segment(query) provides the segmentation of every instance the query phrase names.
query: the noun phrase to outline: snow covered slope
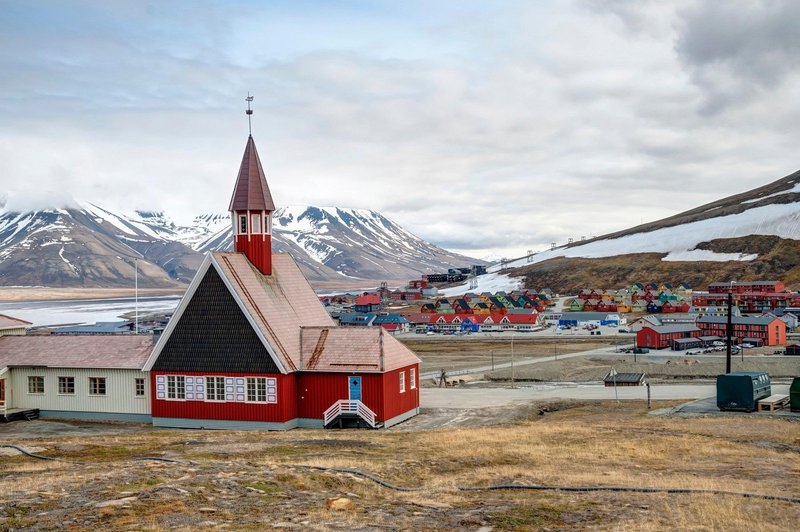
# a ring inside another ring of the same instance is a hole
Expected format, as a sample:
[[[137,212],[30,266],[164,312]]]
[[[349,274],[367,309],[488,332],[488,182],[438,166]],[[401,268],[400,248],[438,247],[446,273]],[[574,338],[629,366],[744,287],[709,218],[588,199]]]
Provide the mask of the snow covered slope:
[[[668,218],[590,240],[541,252],[504,263],[495,263],[488,268],[489,275],[478,278],[478,287],[471,288],[466,284],[446,290],[446,294],[451,295],[472,291],[512,290],[518,288],[522,279],[518,276],[524,273],[536,282],[536,265],[555,258],[608,258],[634,254],[655,253],[661,255],[661,262],[672,263],[679,261],[698,262],[697,271],[709,267],[702,262],[721,262],[757,263],[762,255],[747,250],[751,247],[747,245],[754,235],[772,236],[795,241],[800,240],[800,171],[764,186],[686,211]],[[796,261],[791,257],[769,257],[770,267],[782,263],[788,273]],[[762,267],[755,263],[754,269],[774,275],[784,273],[778,269]],[[723,246],[714,246],[710,244],[721,239],[731,239]],[[605,280],[597,279],[598,286],[605,286]],[[713,251],[712,247],[724,247],[725,251]],[[738,268],[742,275],[746,275],[746,268]]]
[[[614,256],[635,253],[664,253],[663,261],[753,261],[759,256],[751,253],[720,253],[698,248],[699,244],[717,239],[746,237],[750,235],[772,235],[787,239],[800,239],[800,171],[760,188],[693,209],[669,218],[584,242],[546,251],[508,263],[505,267],[521,267],[556,257],[578,257],[593,258]]]
[[[197,216],[189,226],[180,226],[164,213],[141,211],[126,213],[113,212],[91,203],[84,203],[77,209],[56,209],[23,213],[0,213],[0,285],[81,286],[127,286],[132,285],[135,259],[140,267],[140,286],[168,286],[189,281],[206,251],[232,249],[230,214],[209,214]],[[450,253],[418,238],[375,211],[326,207],[295,206],[280,209],[273,215],[274,250],[291,253],[309,279],[324,280],[348,278],[387,280],[418,278],[422,274],[479,262],[469,258]]]

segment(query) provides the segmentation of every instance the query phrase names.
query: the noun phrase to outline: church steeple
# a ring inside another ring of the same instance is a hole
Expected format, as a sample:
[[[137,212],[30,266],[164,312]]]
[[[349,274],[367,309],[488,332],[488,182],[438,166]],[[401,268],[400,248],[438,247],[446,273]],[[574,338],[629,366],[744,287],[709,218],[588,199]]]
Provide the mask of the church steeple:
[[[252,135],[248,138],[229,208],[232,217],[234,240],[234,251],[244,253],[250,261],[265,275],[271,275],[271,243],[272,213],[275,208]],[[248,119],[252,112],[249,108],[252,97],[248,95]]]

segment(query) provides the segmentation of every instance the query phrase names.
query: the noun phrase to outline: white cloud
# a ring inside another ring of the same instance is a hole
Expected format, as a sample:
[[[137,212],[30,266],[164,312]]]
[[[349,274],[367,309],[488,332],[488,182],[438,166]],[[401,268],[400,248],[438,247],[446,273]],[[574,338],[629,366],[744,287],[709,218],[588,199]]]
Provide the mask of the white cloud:
[[[0,66],[5,74],[0,94],[0,181],[20,198],[50,189],[110,207],[164,209],[187,221],[197,213],[225,210],[247,133],[242,100],[248,90],[255,94],[254,133],[276,203],[334,205],[378,209],[423,237],[470,255],[517,254],[654,220],[774,180],[797,169],[794,141],[800,132],[796,44],[792,2],[748,2],[729,8],[714,2],[624,2],[593,0],[581,3],[420,3],[348,5],[340,9],[245,2],[224,8],[208,3],[99,5],[11,2],[0,26]],[[742,26],[742,42],[725,37],[724,22]],[[754,23],[746,28],[736,10],[742,8]]]

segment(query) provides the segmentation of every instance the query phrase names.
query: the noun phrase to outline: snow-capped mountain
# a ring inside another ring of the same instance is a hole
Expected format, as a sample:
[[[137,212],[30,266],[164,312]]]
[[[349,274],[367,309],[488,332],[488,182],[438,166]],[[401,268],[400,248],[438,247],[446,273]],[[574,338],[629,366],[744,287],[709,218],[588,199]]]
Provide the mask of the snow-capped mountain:
[[[667,218],[589,240],[545,251],[489,267],[490,276],[479,279],[505,290],[516,289],[521,283],[530,288],[550,287],[555,290],[568,292],[589,281],[595,287],[623,286],[628,281],[657,281],[686,282],[701,287],[711,281],[768,279],[782,279],[788,284],[800,284],[800,170],[767,185],[704,205]],[[448,293],[463,292],[470,288],[466,285],[449,289]]]
[[[0,214],[0,286],[129,286],[138,266],[140,286],[159,287],[180,286],[189,281],[207,250],[229,250],[232,244],[230,214],[201,214],[188,226],[178,225],[165,213],[141,211],[126,214],[116,213],[90,203],[83,203],[80,207],[21,213],[8,212]],[[473,259],[450,253],[418,238],[377,212],[366,210],[309,207],[284,207],[274,213],[273,238],[275,251],[291,253],[309,279],[320,280],[351,278],[381,280],[416,278],[421,274],[474,263]]]

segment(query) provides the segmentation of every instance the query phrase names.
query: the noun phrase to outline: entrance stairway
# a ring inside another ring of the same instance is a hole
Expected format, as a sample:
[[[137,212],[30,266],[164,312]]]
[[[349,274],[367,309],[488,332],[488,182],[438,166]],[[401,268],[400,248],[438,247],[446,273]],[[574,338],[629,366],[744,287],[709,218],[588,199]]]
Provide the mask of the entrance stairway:
[[[0,416],[0,422],[23,421],[21,420],[31,421],[39,418],[40,409],[29,409],[27,410],[20,410],[8,412],[4,415]]]
[[[324,424],[325,428],[378,428],[384,425],[380,422],[376,422],[374,412],[360,401],[356,400],[338,400],[326,410],[324,414]]]

